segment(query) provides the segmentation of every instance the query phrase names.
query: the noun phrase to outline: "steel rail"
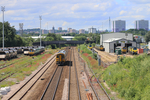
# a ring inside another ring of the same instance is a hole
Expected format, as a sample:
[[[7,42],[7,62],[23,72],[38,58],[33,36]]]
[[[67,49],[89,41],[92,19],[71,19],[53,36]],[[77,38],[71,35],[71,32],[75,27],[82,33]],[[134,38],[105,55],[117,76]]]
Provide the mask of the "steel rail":
[[[98,84],[99,84],[109,99],[110,100],[111,100],[111,99],[103,87],[100,83],[92,69],[89,67],[88,67],[96,79]],[[86,69],[85,68],[85,64],[84,60],[80,57],[83,61],[84,63],[84,68],[86,72],[87,76],[89,76]],[[95,89],[93,88],[95,87],[91,88],[94,89],[95,93],[96,93]],[[91,80],[89,78],[89,80],[91,84]],[[98,95],[95,97],[98,97],[99,99]]]
[[[30,80],[32,80],[44,67],[56,56],[53,56],[49,61],[45,63],[41,69],[37,72],[35,72],[37,73],[33,75],[25,84],[20,87],[22,88],[20,88],[10,97],[9,98],[8,100],[9,100],[15,96],[26,84],[30,82]],[[31,89],[33,86],[39,79],[45,72],[49,67],[47,68],[46,69],[40,76],[34,83],[28,90],[28,91],[27,91],[26,92],[21,98],[23,98],[27,92]],[[50,66],[52,64],[51,62]]]
[[[57,67],[50,80],[45,90],[40,99],[41,100],[43,99],[45,95],[50,84],[58,68],[58,65]]]
[[[76,66],[74,53],[74,48],[73,51],[73,55],[75,68],[76,76],[77,83],[78,91],[78,96],[79,98],[77,99],[81,100],[80,90],[78,78]]]
[[[62,72],[63,71],[63,67],[61,67],[61,70],[58,81],[57,80],[57,84],[53,95],[52,100],[54,100],[58,86]]]
[[[110,100],[111,100],[111,99],[104,88],[103,87],[96,76],[92,69],[89,67],[89,68],[95,77],[97,81],[97,82],[101,87],[109,99]]]
[[[70,100],[70,82],[71,70],[71,63],[72,51],[70,57],[69,70],[69,78],[68,91],[68,100]]]
[[[58,68],[58,65],[50,80],[45,90],[40,99],[41,100],[43,100],[44,97],[49,87],[49,86],[51,83],[53,79],[53,77],[54,77],[56,72]],[[54,100],[57,89],[60,79],[62,72],[63,68],[62,68],[60,73],[59,78],[57,82],[57,84],[53,95],[52,100]],[[66,49],[67,53],[66,56],[68,53],[68,49],[67,51]]]
[[[91,79],[89,79],[89,81],[93,90],[95,95],[96,95],[97,100],[100,100],[97,93],[92,84]],[[84,69],[87,76],[89,77],[89,76],[86,69],[85,68],[85,62],[84,64]]]

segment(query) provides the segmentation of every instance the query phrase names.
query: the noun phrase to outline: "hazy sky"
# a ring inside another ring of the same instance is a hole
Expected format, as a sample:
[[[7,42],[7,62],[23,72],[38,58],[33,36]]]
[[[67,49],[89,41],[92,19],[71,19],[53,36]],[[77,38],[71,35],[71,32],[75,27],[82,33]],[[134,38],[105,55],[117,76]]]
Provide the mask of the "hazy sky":
[[[1,0],[0,2],[0,6],[5,6],[4,19],[6,21],[7,21],[18,30],[19,28],[19,23],[24,23],[24,29],[30,28],[39,28],[40,24],[39,15],[42,15],[42,19],[41,23],[42,29],[47,29],[48,25],[48,29],[52,29],[52,25],[53,26],[57,29],[59,27],[63,27],[61,28],[66,29],[70,27],[76,29],[87,29],[93,26],[94,28],[98,28],[102,31],[102,22],[103,24],[103,30],[109,28],[109,17],[111,18],[111,22],[113,20],[126,20],[126,29],[133,28],[134,28],[134,21],[143,19],[148,20],[150,19],[150,0]],[[2,10],[0,13],[0,20],[2,23]],[[112,29],[112,24],[111,27]]]

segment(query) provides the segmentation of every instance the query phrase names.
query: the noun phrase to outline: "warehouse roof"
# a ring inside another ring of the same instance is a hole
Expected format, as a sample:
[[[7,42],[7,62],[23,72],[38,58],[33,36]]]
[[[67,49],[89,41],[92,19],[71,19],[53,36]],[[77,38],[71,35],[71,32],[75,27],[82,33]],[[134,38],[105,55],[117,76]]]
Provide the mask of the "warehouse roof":
[[[110,42],[122,39],[125,39],[123,38],[111,38],[102,42]]]

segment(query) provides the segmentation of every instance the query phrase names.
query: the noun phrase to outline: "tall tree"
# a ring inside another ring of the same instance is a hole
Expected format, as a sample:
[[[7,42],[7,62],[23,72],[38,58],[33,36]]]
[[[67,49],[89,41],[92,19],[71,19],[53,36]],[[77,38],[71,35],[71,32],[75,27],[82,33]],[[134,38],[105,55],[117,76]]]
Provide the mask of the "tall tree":
[[[7,47],[15,46],[15,40],[16,30],[13,25],[12,28],[8,22],[4,22],[4,42],[4,46]],[[2,41],[3,37],[2,39],[3,35],[2,36],[3,28],[3,24],[1,21],[0,23],[0,38],[1,36],[0,41],[0,47],[2,47]]]

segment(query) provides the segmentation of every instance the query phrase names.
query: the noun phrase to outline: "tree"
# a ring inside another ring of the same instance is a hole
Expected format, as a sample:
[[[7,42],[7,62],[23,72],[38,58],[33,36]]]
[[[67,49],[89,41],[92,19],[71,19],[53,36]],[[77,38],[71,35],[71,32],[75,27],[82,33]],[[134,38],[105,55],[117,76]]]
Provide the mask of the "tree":
[[[150,40],[150,31],[146,33],[148,34],[145,35],[145,41],[148,43]]]
[[[4,22],[4,42],[4,46],[7,47],[15,46],[15,39],[14,41],[16,33],[16,30],[13,25],[12,28],[8,22]],[[3,24],[1,21],[0,23],[0,38],[1,36],[0,41],[0,45],[2,48],[2,38],[3,40],[2,35],[3,37],[2,32],[3,28]]]

